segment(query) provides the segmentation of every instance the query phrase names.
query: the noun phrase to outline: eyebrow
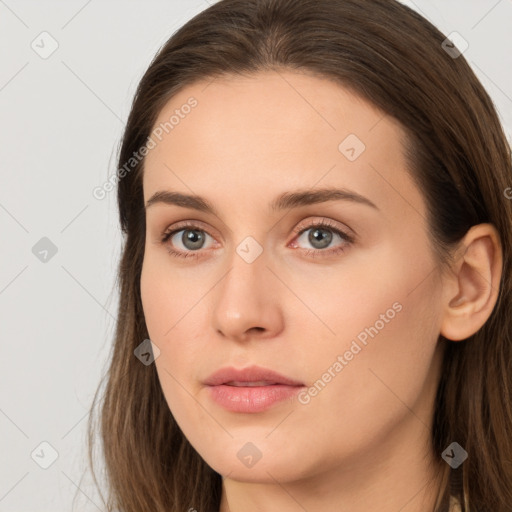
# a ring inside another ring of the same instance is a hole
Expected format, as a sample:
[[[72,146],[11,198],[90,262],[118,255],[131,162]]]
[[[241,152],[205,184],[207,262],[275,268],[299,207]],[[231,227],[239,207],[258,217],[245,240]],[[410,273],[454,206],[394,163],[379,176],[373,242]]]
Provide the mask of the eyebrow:
[[[368,206],[377,210],[380,210],[374,203],[365,197],[353,191],[347,189],[327,188],[312,190],[298,190],[281,194],[270,203],[270,211],[278,211],[331,201],[348,201]],[[215,207],[204,198],[200,196],[180,193],[171,191],[158,191],[152,195],[145,205],[146,210],[153,205],[160,204],[174,205],[197,210],[219,216],[218,212]]]

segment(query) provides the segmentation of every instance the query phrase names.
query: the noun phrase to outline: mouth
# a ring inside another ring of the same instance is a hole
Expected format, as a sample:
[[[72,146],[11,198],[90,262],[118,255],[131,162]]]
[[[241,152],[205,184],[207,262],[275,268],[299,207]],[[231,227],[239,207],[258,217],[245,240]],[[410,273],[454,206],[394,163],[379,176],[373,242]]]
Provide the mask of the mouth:
[[[283,385],[294,386],[304,386],[302,382],[280,374],[273,370],[257,366],[253,366],[242,369],[238,369],[231,367],[226,367],[217,371],[204,380],[204,384],[210,386],[223,385],[252,387],[257,386]]]
[[[277,382],[263,381],[252,382],[236,381],[229,381],[231,382],[227,382],[223,385],[238,387],[251,387],[264,386],[279,385],[279,383]]]
[[[218,405],[231,412],[244,413],[255,413],[262,412],[277,404],[294,398],[304,386],[303,383],[268,369],[254,366],[244,369],[224,368],[211,375],[204,383],[208,389],[210,398]]]

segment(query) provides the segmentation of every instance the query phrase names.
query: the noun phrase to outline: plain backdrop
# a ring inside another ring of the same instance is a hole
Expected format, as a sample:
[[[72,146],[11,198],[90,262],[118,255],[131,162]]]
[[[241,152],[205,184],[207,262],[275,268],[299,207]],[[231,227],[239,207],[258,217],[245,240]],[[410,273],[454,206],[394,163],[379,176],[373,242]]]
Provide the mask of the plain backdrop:
[[[85,438],[88,410],[111,349],[117,306],[115,275],[122,241],[117,218],[115,191],[98,201],[91,192],[116,170],[116,153],[134,91],[151,58],[172,33],[194,15],[208,7],[206,0],[124,1],[91,0],[45,1],[0,0],[0,161],[1,177],[0,200],[1,249],[0,282],[0,512],[70,512],[73,498],[77,494],[74,510],[89,512],[103,509],[86,466]],[[447,35],[456,31],[470,44],[464,55],[494,100],[510,139],[512,127],[512,0],[416,0],[404,2],[424,15]]]

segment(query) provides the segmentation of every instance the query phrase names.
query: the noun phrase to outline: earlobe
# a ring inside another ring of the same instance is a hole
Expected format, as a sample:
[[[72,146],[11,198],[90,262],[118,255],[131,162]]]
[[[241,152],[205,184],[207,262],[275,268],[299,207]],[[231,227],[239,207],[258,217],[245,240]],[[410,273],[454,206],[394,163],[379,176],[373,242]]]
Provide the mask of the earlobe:
[[[464,340],[478,331],[485,323],[490,316],[498,298],[502,269],[502,250],[498,232],[492,224],[479,224],[471,228],[467,233],[459,246],[460,256],[456,258],[452,268],[452,275],[446,279],[445,305],[440,334],[447,339],[454,341]]]

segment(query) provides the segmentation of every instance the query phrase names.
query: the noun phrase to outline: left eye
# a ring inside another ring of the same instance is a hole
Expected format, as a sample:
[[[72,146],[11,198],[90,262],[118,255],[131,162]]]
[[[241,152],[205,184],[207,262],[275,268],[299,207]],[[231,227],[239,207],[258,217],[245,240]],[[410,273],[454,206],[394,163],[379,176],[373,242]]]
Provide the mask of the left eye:
[[[322,250],[328,247],[331,243],[331,242],[337,238],[340,242],[346,243],[350,242],[350,238],[348,235],[341,231],[332,227],[320,224],[313,226],[301,231],[297,240],[307,241],[307,243],[311,244],[315,250]]]

